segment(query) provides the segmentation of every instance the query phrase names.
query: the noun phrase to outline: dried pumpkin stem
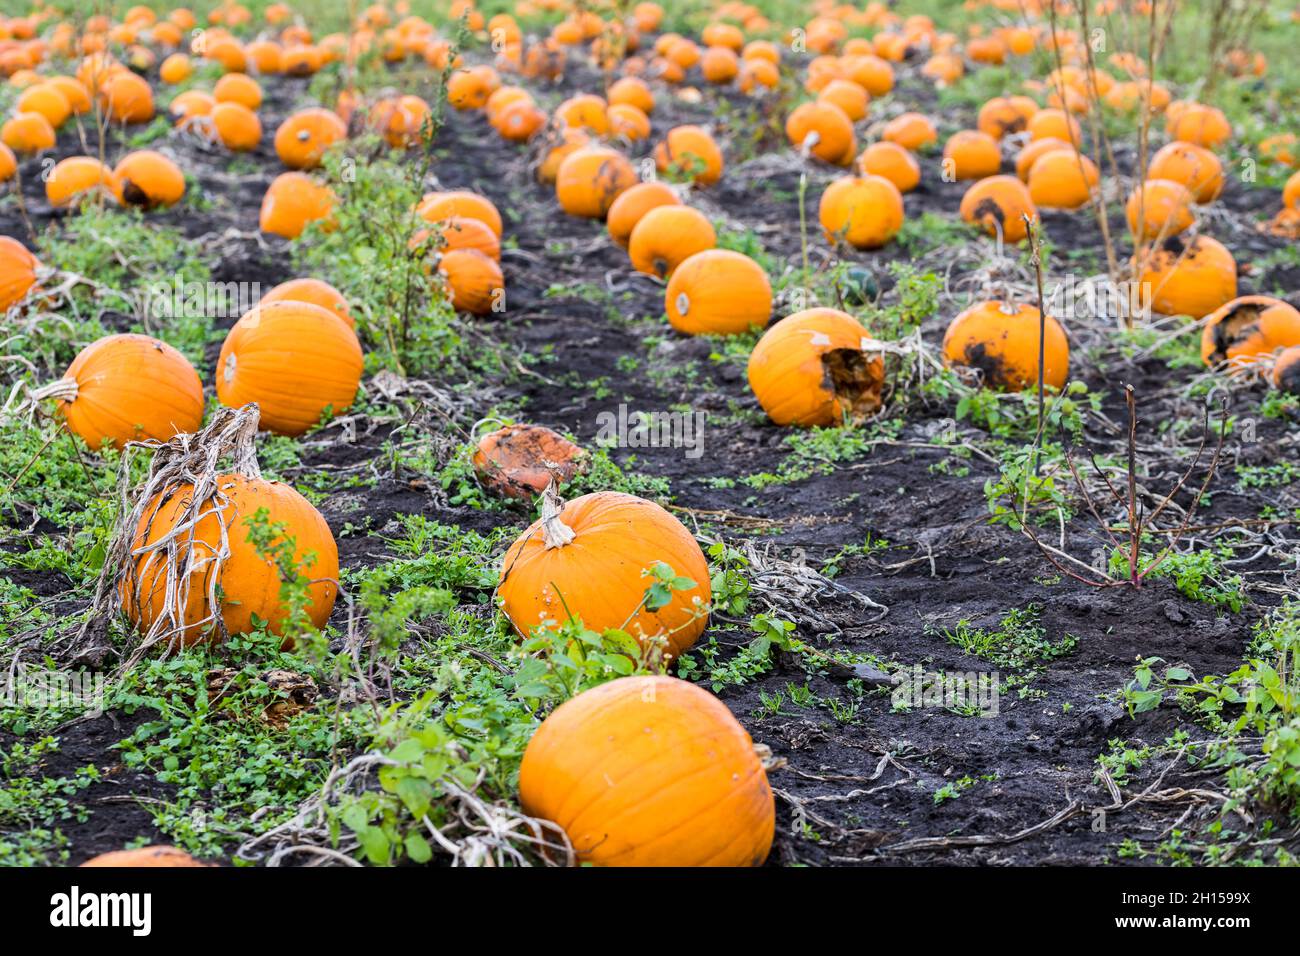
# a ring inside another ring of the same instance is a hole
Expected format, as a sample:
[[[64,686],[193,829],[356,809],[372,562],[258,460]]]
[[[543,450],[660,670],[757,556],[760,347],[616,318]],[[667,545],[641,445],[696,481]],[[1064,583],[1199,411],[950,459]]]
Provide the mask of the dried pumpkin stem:
[[[552,477],[543,493],[540,522],[545,548],[549,550],[569,545],[577,536],[572,528],[562,522],[560,518],[565,502],[559,495],[554,477]]]

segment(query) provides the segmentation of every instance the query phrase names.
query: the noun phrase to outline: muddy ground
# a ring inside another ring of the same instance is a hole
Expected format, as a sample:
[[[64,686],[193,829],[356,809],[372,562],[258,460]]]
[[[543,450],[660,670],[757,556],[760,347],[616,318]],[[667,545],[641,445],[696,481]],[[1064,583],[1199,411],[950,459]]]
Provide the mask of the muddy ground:
[[[1063,577],[1023,535],[989,523],[983,486],[997,468],[977,454],[946,469],[947,450],[927,444],[953,417],[952,403],[913,407],[897,439],[826,474],[764,488],[720,487],[711,479],[771,472],[786,454],[786,431],[764,421],[745,381],[743,363],[710,360],[717,343],[674,335],[663,319],[662,284],[635,274],[598,223],[566,218],[548,189],[530,179],[526,150],[502,143],[481,115],[452,113],[440,135],[429,188],[468,188],[487,194],[506,215],[508,313],[478,324],[523,356],[552,355],[500,395],[530,419],[593,443],[605,410],[666,410],[680,403],[711,413],[700,458],[688,458],[680,448],[613,449],[613,457],[646,474],[669,478],[678,515],[701,533],[738,543],[751,538],[784,559],[801,556],[813,567],[870,538],[889,542],[881,551],[844,560],[836,584],[802,606],[800,635],[815,646],[873,662],[856,670],[841,665],[809,678],[800,661],[780,655],[770,673],[718,692],[754,737],[786,762],[771,775],[779,817],[772,864],[1098,864],[1136,861],[1116,850],[1127,839],[1153,851],[1175,825],[1189,830],[1212,819],[1216,808],[1200,803],[1143,803],[1098,817],[1113,798],[1096,780],[1097,758],[1117,738],[1159,745],[1179,725],[1201,732],[1170,706],[1130,719],[1119,696],[1139,656],[1185,662],[1196,674],[1228,672],[1239,665],[1252,624],[1277,595],[1257,592],[1256,605],[1237,615],[1186,599],[1164,580],[1140,588],[1095,589]],[[228,156],[174,136],[165,142],[215,203],[205,214],[183,208],[160,214],[212,257],[212,279],[275,284],[295,276],[284,241],[258,236],[258,208],[267,184],[281,169],[270,143],[279,121],[306,95],[304,80],[267,81],[263,143],[250,157],[258,172],[231,176]],[[1073,650],[1044,664],[1024,694],[1004,689],[996,716],[968,716],[941,708],[896,709],[874,668],[959,672],[997,669],[959,650],[940,633],[961,620],[993,628],[1011,609],[1038,605],[1048,641],[1074,640]],[[781,269],[799,265],[798,161],[779,143],[776,152],[729,165],[723,182],[689,200],[739,230],[752,230]],[[414,473],[382,477],[374,488],[339,492],[321,506],[337,536],[359,507],[373,516],[372,533],[339,538],[345,566],[381,561],[386,547],[378,538],[396,514],[417,513],[465,527],[524,526],[530,515],[450,507],[435,486]],[[1136,386],[1145,426],[1195,407],[1179,395],[1197,369],[1173,371],[1155,357],[1130,363],[1114,348],[1088,356],[1097,330],[1074,329],[1074,376],[1106,396],[1101,415],[1089,417],[1088,434],[1107,448],[1117,447],[1123,382]],[[168,788],[147,775],[117,767],[85,793],[90,819],[67,827],[73,863],[142,835],[161,841],[140,801],[166,799]],[[1276,209],[1278,195],[1229,180],[1216,235],[1245,263],[1280,246],[1250,226]],[[67,728],[51,774],[114,761],[111,744],[128,735],[135,721],[113,713]],[[1213,503],[1197,520],[1206,525],[1253,515],[1267,502],[1286,512],[1298,504],[1296,487],[1242,492],[1226,465],[1212,484]],[[386,435],[382,429],[346,447],[330,429],[303,454],[304,468],[329,469],[372,459]],[[922,186],[905,198],[909,220],[929,211],[952,220],[965,185],[939,182],[937,156],[924,161]],[[1260,421],[1260,442],[1228,448],[1234,459],[1261,465],[1295,454],[1295,422]],[[1046,231],[1056,248],[1101,249],[1091,213],[1044,215]],[[688,105],[661,92],[653,118],[657,135],[676,123],[715,120],[712,93]],[[871,118],[933,104],[934,92],[908,68],[899,89]],[[950,289],[992,246],[982,239],[927,255],[923,268],[955,262]],[[1242,277],[1242,293],[1297,287],[1295,269]],[[895,246],[847,255],[886,279],[885,264],[912,256]],[[27,167],[27,211],[38,230],[55,218]],[[1087,557],[1098,544],[1086,517],[1067,530],[1065,550]],[[961,306],[947,293],[923,333],[932,345]],[[851,719],[837,719],[823,702],[849,698],[850,681],[867,690]],[[1184,460],[1151,432],[1143,443],[1169,459],[1155,470],[1172,479]],[[1262,390],[1242,387],[1230,395],[1234,413],[1254,416]],[[1293,584],[1268,557],[1233,570],[1269,573],[1253,580]],[[810,172],[810,214],[833,170],[815,165]],[[1190,786],[1207,778],[1180,765],[1169,772],[1163,786]],[[576,71],[548,99],[594,85],[594,76]],[[940,135],[973,123],[973,111],[948,110]],[[7,208],[0,232],[23,237],[23,226]],[[61,586],[48,577],[21,582],[52,596]],[[1129,784],[1137,791],[1165,768],[1162,760]],[[826,261],[829,249],[813,228],[814,262]],[[962,423],[959,432],[978,444],[980,432]],[[936,796],[946,785],[959,790],[951,800]],[[813,698],[791,695],[806,682]],[[848,591],[888,609],[883,615]]]

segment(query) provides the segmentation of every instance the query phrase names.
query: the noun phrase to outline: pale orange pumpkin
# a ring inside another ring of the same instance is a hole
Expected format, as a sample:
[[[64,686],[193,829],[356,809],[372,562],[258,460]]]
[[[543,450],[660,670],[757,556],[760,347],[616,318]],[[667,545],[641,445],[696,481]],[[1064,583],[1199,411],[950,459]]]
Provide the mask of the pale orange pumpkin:
[[[262,426],[277,434],[299,436],[326,418],[346,413],[355,399],[364,363],[355,333],[339,315],[308,302],[287,300],[261,304],[248,312],[231,328],[220,351],[216,373],[216,391],[220,402],[235,409],[253,401],[260,405]]]
[[[724,704],[703,688],[669,676],[638,676],[615,679],[568,700],[546,718],[529,743],[519,769],[520,804],[527,814],[554,822],[566,832],[580,862],[600,866],[760,866],[767,857],[776,827],[773,795],[751,739]]]
[[[688,334],[736,334],[748,331],[752,327],[765,327],[771,315],[773,298],[770,280],[760,265],[749,257],[731,250],[711,249],[688,256],[673,272],[665,294],[665,310],[671,325],[679,331]]]
[[[694,254],[716,246],[716,233],[711,222],[699,211],[683,204],[667,204],[652,208],[642,216],[630,233],[628,249],[632,264],[638,271],[663,278],[670,276],[680,263]]]
[[[1100,174],[1095,165],[1089,158],[1069,149],[1050,150],[1035,161],[1029,171],[1028,185],[1032,201],[1038,208],[1076,209],[1088,202],[1100,182]]]
[[[646,646],[660,641],[666,657],[675,659],[693,644],[705,627],[711,592],[708,565],[698,544],[681,522],[655,503],[620,492],[598,492],[563,502],[551,495],[544,496],[542,518],[529,527],[508,550],[503,560],[498,594],[504,613],[521,636],[547,621],[564,622],[571,614],[596,631],[620,627]],[[643,601],[652,581],[645,573],[662,562],[694,584],[672,593],[670,602],[652,611]]]
[[[996,175],[1001,168],[1001,153],[997,141],[987,134],[976,130],[961,130],[951,136],[945,144],[943,155],[945,171],[950,179],[961,180],[983,178]]]
[[[64,374],[53,396],[58,401],[57,410],[67,426],[93,449],[97,449],[107,440],[120,450],[128,441],[153,439],[166,442],[180,432],[195,432],[201,427],[204,409],[202,387],[197,373],[181,352],[159,340],[140,334],[117,334],[104,337],[81,350]]]
[[[871,336],[851,315],[835,309],[815,308],[790,315],[768,328],[750,355],[747,370],[748,382],[764,412],[778,425],[825,426],[838,424],[845,418],[861,422],[881,408],[884,374],[883,359],[867,351]]]
[[[1032,306],[1000,301],[988,301],[975,304],[958,315],[947,328],[942,347],[944,361],[947,366],[979,371],[981,384],[987,387],[1017,392],[1037,384],[1039,369],[1040,311]],[[1043,379],[1046,386],[1062,389],[1069,377],[1069,345],[1064,330],[1055,318],[1049,315],[1042,323],[1044,361]]]

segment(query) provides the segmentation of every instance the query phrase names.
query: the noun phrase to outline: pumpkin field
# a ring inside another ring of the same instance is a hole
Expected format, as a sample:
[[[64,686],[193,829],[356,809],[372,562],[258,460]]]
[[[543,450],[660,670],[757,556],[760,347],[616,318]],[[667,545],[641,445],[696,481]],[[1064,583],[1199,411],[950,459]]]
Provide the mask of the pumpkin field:
[[[198,1],[16,0],[0,16],[0,864],[12,866],[1286,866],[1300,862],[1300,12],[1289,0],[379,0]]]

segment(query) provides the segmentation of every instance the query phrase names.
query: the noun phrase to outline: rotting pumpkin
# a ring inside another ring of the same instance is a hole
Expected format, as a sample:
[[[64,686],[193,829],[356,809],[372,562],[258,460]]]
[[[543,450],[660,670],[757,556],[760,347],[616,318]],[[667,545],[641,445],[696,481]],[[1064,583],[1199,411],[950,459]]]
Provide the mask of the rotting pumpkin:
[[[1041,313],[1033,306],[994,300],[978,303],[961,312],[948,327],[942,347],[945,365],[978,371],[982,386],[1010,391],[1020,391],[1038,383]],[[1059,390],[1065,386],[1069,371],[1069,344],[1063,328],[1055,318],[1049,315],[1042,322],[1043,384]]]
[[[486,434],[479,440],[472,456],[472,465],[481,484],[501,497],[529,500],[544,491],[552,479],[561,487],[586,468],[588,457],[584,450],[553,430],[540,425],[511,424]]]

